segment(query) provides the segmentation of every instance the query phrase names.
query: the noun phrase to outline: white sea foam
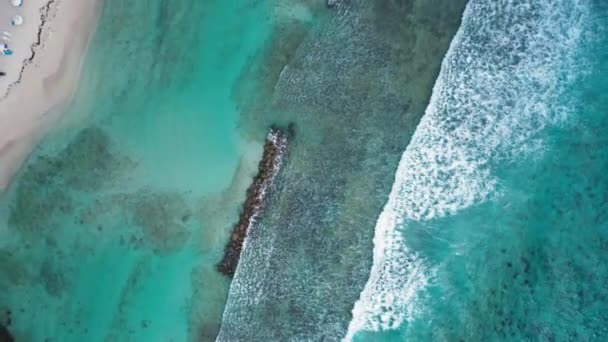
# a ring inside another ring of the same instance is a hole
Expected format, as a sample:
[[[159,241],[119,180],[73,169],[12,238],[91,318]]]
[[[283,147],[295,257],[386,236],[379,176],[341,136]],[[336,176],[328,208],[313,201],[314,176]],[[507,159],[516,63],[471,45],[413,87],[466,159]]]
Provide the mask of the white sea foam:
[[[539,133],[548,125],[560,124],[568,119],[568,107],[558,100],[562,88],[584,68],[575,61],[587,10],[587,0],[471,0],[466,7],[461,25],[445,57],[426,112],[400,162],[389,199],[376,224],[374,243],[373,264],[368,281],[353,309],[353,317],[344,340],[350,341],[358,331],[377,331],[397,328],[406,320],[411,321],[419,310],[423,310],[422,299],[423,290],[433,279],[434,271],[432,266],[408,247],[405,241],[408,225],[451,214],[499,195],[497,190],[498,180],[492,176],[492,166],[499,162],[507,162],[523,154],[541,153],[543,143]]]

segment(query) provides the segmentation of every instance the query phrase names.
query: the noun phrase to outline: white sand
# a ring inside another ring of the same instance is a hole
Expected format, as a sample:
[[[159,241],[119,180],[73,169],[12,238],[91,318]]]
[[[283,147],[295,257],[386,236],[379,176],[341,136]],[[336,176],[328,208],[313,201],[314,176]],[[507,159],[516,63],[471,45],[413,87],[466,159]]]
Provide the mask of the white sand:
[[[15,174],[34,146],[63,111],[70,101],[77,86],[82,62],[91,34],[95,28],[103,0],[24,0],[24,6],[16,9],[11,6],[8,0],[0,0],[0,40],[3,31],[11,31],[12,37],[9,46],[15,53],[11,56],[0,56],[0,71],[6,72],[8,76],[0,77],[0,194],[7,188],[11,177]],[[16,12],[24,17],[24,25],[17,27],[10,26],[10,20]],[[44,24],[40,25],[42,13],[47,13]],[[38,31],[41,26],[40,45],[38,45]],[[35,57],[30,61],[33,52]]]

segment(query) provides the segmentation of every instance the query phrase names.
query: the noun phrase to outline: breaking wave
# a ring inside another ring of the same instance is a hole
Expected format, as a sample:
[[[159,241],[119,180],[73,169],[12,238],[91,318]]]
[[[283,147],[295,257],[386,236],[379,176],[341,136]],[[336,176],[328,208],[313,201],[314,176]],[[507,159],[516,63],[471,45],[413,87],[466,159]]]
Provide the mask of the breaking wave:
[[[569,106],[558,100],[566,84],[586,69],[576,57],[589,9],[588,1],[560,0],[556,1],[534,0],[523,1],[507,0],[471,0],[466,7],[460,28],[445,57],[426,112],[400,162],[389,199],[377,221],[375,229],[373,263],[369,279],[353,309],[353,316],[345,340],[352,340],[357,332],[395,329],[415,318],[417,312],[424,309],[423,289],[433,282],[434,270],[430,263],[408,247],[405,236],[409,225],[445,216],[500,195],[500,182],[493,174],[493,165],[534,153],[541,153],[543,149],[542,130],[549,126],[562,124],[568,120]]]

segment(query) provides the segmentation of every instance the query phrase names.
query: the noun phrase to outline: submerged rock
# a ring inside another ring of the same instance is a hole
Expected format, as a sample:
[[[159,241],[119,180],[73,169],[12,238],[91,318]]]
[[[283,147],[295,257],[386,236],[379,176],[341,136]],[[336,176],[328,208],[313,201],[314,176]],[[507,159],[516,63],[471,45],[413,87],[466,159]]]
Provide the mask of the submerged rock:
[[[0,342],[13,342],[14,340],[14,338],[6,326],[0,324]]]
[[[258,168],[258,172],[252,184],[247,191],[247,197],[241,214],[238,222],[234,227],[230,240],[225,248],[224,257],[217,266],[217,271],[232,278],[236,270],[244,241],[250,228],[261,216],[267,199],[268,191],[267,191],[279,169],[283,158],[287,150],[288,142],[295,134],[294,125],[291,123],[287,129],[272,126],[265,142],[263,155]]]

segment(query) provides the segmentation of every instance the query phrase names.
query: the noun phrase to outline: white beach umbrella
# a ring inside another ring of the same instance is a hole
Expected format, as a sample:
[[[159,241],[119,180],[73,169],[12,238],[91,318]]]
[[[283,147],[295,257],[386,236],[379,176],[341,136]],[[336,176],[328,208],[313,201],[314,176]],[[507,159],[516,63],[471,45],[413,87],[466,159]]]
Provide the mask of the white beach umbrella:
[[[23,22],[23,17],[17,14],[18,15],[13,16],[12,20],[11,22],[13,26],[18,26],[22,24]]]
[[[17,7],[18,7],[22,6],[23,0],[10,0],[10,1],[12,5],[12,6]]]

